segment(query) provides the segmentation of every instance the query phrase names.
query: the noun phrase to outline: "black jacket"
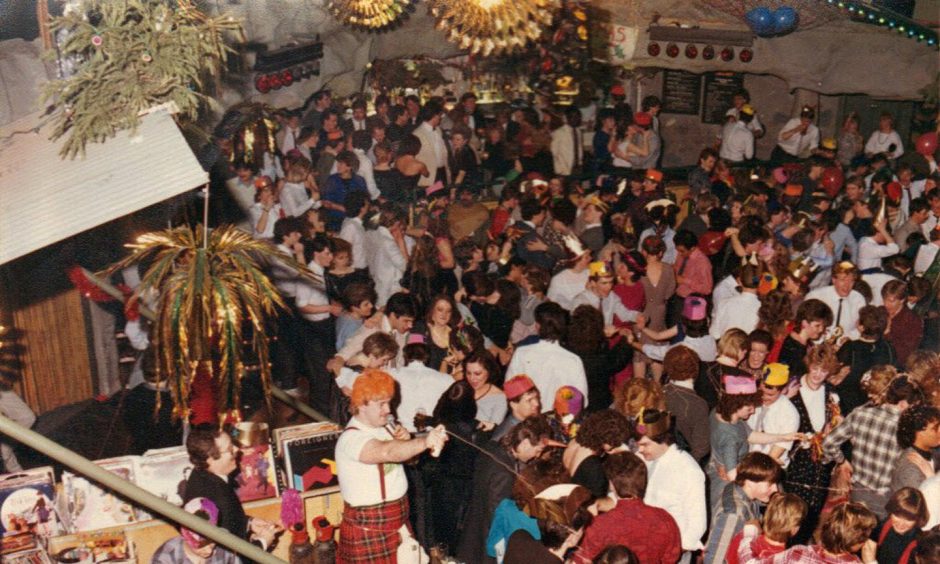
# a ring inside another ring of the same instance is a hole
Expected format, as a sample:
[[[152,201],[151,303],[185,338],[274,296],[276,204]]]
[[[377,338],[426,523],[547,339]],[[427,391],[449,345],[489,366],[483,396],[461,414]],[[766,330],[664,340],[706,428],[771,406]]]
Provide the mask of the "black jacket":
[[[184,504],[195,497],[205,497],[214,502],[219,511],[218,526],[245,540],[249,539],[248,519],[232,485],[218,476],[206,470],[193,469],[186,484],[184,495]]]

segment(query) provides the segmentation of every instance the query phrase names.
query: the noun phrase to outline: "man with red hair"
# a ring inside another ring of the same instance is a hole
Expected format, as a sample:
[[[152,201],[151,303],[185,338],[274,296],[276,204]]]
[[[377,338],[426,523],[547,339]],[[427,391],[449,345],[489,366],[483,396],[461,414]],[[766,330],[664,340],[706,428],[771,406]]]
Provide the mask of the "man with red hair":
[[[434,454],[439,453],[447,439],[443,426],[438,426],[424,437],[414,438],[400,425],[386,424],[391,410],[390,403],[395,391],[395,382],[389,374],[379,370],[367,370],[358,377],[352,387],[351,400],[352,418],[337,442],[335,457],[340,488],[344,503],[338,555],[340,562],[394,563],[399,545],[412,536],[407,524],[408,515],[407,480],[402,463],[429,449]]]

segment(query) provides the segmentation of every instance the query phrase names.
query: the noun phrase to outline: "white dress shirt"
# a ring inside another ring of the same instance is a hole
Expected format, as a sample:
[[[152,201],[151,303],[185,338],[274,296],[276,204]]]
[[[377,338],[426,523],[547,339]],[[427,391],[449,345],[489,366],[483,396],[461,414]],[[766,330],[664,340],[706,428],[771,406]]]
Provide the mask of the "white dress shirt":
[[[263,206],[260,202],[256,202],[249,210],[249,216],[252,228],[252,237],[255,239],[272,240],[274,235],[274,225],[281,215],[282,209],[280,204],[274,203],[268,212],[268,216],[264,231],[258,232],[257,227],[264,212]]]
[[[831,309],[833,316],[833,323],[829,329],[833,328],[838,320],[838,325],[842,327],[845,336],[851,339],[858,339],[860,334],[858,328],[859,310],[866,305],[866,299],[858,292],[853,289],[846,298],[842,298],[837,294],[835,288],[832,285],[813,290],[806,295],[806,299],[817,299],[827,304]],[[839,304],[841,298],[842,299],[841,317],[839,313]]]
[[[702,549],[701,538],[707,527],[707,511],[705,487],[705,476],[698,464],[688,453],[681,450],[674,443],[658,459],[646,462],[649,478],[643,502],[647,505],[665,510],[675,521],[680,533],[683,552]]]
[[[882,258],[894,255],[899,252],[899,247],[896,243],[880,244],[871,237],[863,237],[859,243],[858,260],[857,266],[861,271],[882,267]]]
[[[576,296],[585,290],[589,277],[589,270],[587,269],[577,272],[569,268],[559,272],[552,277],[547,293],[548,300],[558,303],[561,307],[569,311],[574,309],[573,302]]]
[[[758,312],[761,304],[758,295],[754,292],[743,292],[736,296],[730,298],[719,304],[709,332],[714,339],[719,340],[729,329],[738,328],[749,334],[757,327],[759,320]]]
[[[400,282],[407,268],[407,258],[403,256],[396,242],[388,228],[382,226],[366,235],[365,244],[368,267],[376,286],[377,300],[376,307],[383,307],[390,296],[401,289]]]
[[[421,409],[428,415],[432,414],[440,398],[454,382],[451,376],[428,367],[419,361],[413,361],[401,368],[394,369],[389,372],[399,385],[401,400],[397,410],[398,421],[410,432],[415,433],[414,417]]]
[[[797,409],[785,395],[781,395],[771,406],[759,406],[747,421],[752,430],[771,434],[786,434],[798,432],[800,419]],[[794,442],[790,441],[767,444],[753,444],[748,448],[752,452],[762,452],[769,455],[773,446],[781,447],[784,451],[779,460],[780,465],[785,469],[789,462],[789,452]]]
[[[288,152],[296,147],[296,141],[300,134],[300,129],[298,128],[293,129],[285,126],[277,135],[275,139],[276,143],[282,154],[286,155]]]
[[[786,152],[793,156],[800,157],[808,154],[814,149],[818,147],[820,134],[818,128],[813,124],[809,125],[806,132],[802,134],[794,134],[788,139],[784,140],[782,136],[783,132],[788,131],[800,125],[801,121],[799,117],[789,120],[783,127],[777,137],[777,145]]]
[[[574,298],[572,302],[572,311],[581,305],[588,305],[602,312],[604,324],[608,326],[613,324],[614,316],[618,317],[621,321],[634,322],[639,312],[627,308],[616,294],[612,292],[605,298],[601,299],[597,294],[590,290],[585,289]]]
[[[339,233],[339,237],[349,243],[352,247],[352,266],[357,269],[365,269],[368,265],[365,248],[365,230],[360,217],[346,217],[343,222]]]
[[[754,133],[742,122],[737,121],[730,122],[723,127],[722,134],[722,140],[719,154],[721,158],[726,159],[732,162],[741,162],[753,158],[754,154]]]
[[[305,213],[310,209],[319,207],[319,202],[313,199],[307,191],[305,184],[301,182],[284,182],[279,197],[280,204],[283,208],[285,213],[288,217],[299,217]]]
[[[536,343],[517,348],[507,368],[506,374],[510,377],[520,374],[527,374],[539,390],[545,412],[552,410],[557,389],[569,384],[583,393],[585,399],[585,408],[589,402],[587,382],[583,364],[580,358],[557,343],[557,342],[542,340]]]
[[[297,283],[296,303],[299,309],[303,306],[311,305],[318,306],[329,305],[329,299],[326,293],[323,289],[316,287],[309,281],[302,279]],[[321,313],[309,313],[301,312],[302,317],[307,320],[315,322],[325,320],[330,317],[329,310]],[[314,261],[310,261],[308,268],[323,279],[325,273],[324,268]]]
[[[713,302],[715,309],[719,308],[724,301],[740,294],[737,288],[738,284],[734,276],[728,275],[717,284],[716,284],[712,294]]]
[[[940,248],[940,241],[936,241],[927,244],[921,245],[918,250],[915,260],[914,269],[915,274],[923,274],[933,263]]]

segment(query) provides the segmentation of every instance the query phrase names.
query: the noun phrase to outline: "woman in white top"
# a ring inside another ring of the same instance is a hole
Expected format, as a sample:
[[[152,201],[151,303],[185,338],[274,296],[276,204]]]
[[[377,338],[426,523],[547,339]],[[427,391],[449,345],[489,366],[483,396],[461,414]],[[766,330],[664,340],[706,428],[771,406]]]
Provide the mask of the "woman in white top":
[[[409,256],[409,252],[404,233],[404,218],[402,213],[394,209],[386,209],[381,212],[379,220],[379,226],[375,231],[367,232],[364,246],[366,253],[369,271],[376,284],[377,301],[376,306],[382,308],[390,296],[401,289],[401,280],[407,268]]]
[[[277,201],[272,184],[265,177],[261,177],[266,179],[256,188],[255,202],[249,210],[249,217],[252,229],[252,237],[256,239],[273,240],[275,222],[282,217],[282,207]]]
[[[280,181],[279,194],[279,199],[287,217],[299,217],[310,209],[319,207],[319,192],[312,171],[311,162],[302,156],[298,156],[288,160],[288,170],[285,178]]]
[[[880,270],[882,265],[882,258],[894,255],[899,252],[899,248],[886,227],[886,219],[877,220],[868,228],[869,232],[860,239],[858,253],[858,267],[862,274]]]
[[[881,114],[879,122],[879,129],[873,132],[869,138],[865,146],[865,154],[870,157],[882,153],[887,153],[889,159],[898,159],[904,152],[904,147],[900,135],[893,129],[893,117],[890,113],[886,112]]]

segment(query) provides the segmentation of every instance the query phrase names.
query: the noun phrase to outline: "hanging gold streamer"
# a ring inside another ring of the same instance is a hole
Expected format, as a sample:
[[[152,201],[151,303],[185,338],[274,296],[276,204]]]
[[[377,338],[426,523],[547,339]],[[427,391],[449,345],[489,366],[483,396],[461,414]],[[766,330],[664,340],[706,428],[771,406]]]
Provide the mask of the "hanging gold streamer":
[[[437,28],[445,32],[448,39],[474,54],[490,55],[510,52],[523,47],[529,42],[538,38],[545,27],[551,24],[553,11],[560,5],[559,0],[430,0],[430,11],[437,20]]]
[[[347,25],[370,31],[378,31],[391,26],[399,21],[412,4],[412,0],[330,0],[329,9],[333,16]]]

